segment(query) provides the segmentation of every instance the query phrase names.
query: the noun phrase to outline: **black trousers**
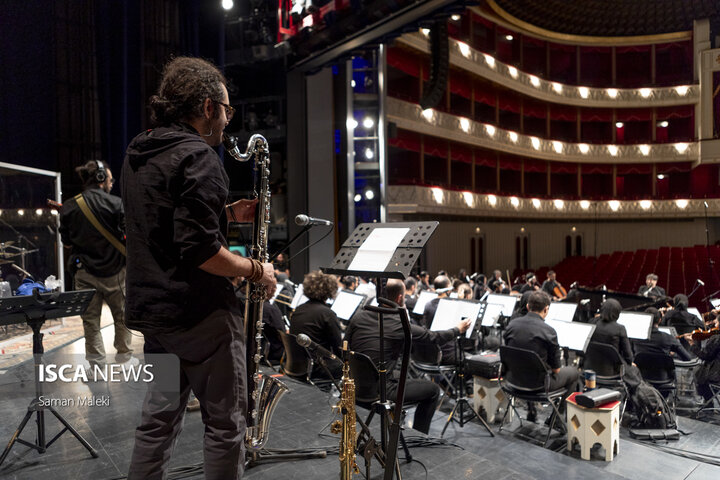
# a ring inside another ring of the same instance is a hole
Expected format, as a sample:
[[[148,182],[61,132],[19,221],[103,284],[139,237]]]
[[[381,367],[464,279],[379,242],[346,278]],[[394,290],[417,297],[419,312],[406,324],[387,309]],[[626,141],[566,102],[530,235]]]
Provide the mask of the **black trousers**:
[[[549,384],[549,390],[556,390],[565,387],[566,391],[563,395],[559,410],[564,413],[565,405],[565,399],[574,392],[578,391],[578,386],[579,373],[577,368],[573,367],[562,367],[557,374],[552,374]]]
[[[417,403],[413,424],[413,429],[427,434],[436,408],[438,404],[440,393],[439,387],[435,383],[425,380],[408,378],[405,387],[404,404]],[[388,381],[387,390],[387,396],[389,400],[394,401],[397,399],[397,381]]]
[[[242,319],[229,311],[217,310],[189,330],[155,335],[145,335],[144,353],[169,353],[177,355],[180,360],[180,395],[156,390],[151,385],[144,402],[141,421],[135,432],[135,444],[132,456],[128,479],[166,479],[168,464],[179,433],[182,428],[188,397],[192,389],[200,403],[202,419],[205,425],[204,444],[204,474],[206,479],[223,480],[234,480],[243,477],[245,455],[244,440],[246,425],[245,346]]]

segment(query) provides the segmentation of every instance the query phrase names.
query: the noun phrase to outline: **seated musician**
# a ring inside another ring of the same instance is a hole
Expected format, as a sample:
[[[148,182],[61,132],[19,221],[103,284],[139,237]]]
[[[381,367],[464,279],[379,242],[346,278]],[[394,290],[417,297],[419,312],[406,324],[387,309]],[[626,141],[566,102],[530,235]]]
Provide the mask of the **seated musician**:
[[[548,313],[551,300],[547,294],[541,291],[531,292],[528,302],[528,314],[511,321],[504,333],[505,342],[508,346],[535,351],[539,356],[552,370],[549,387],[551,391],[561,388],[566,388],[560,407],[560,412],[564,412],[565,406],[564,398],[577,391],[579,374],[576,367],[561,367],[561,351],[558,341],[556,331],[543,321]],[[512,376],[508,380],[512,382]]]
[[[649,353],[663,353],[668,355],[675,354],[680,360],[687,361],[692,360],[692,356],[674,336],[660,331],[659,328],[662,318],[662,316],[658,309],[651,307],[644,311],[653,315],[653,323],[650,338],[646,340],[633,340],[633,345],[635,354],[646,352]]]
[[[502,274],[500,270],[494,270],[493,274],[493,278],[488,282],[488,288],[491,293],[500,293],[505,294],[510,293],[509,288],[502,278]]]
[[[720,334],[715,334],[703,342],[697,341],[692,339],[691,334],[687,333],[686,338],[693,353],[703,360],[703,364],[695,370],[695,379],[698,393],[707,401],[712,398],[712,392],[709,386],[710,383],[720,383]],[[713,322],[715,330],[720,327],[720,321],[717,317]]]
[[[440,299],[445,298],[449,298],[452,288],[450,279],[444,275],[438,275],[433,281],[433,289],[438,296],[425,304],[424,308],[422,325],[429,329],[433,319]]]
[[[350,292],[354,292],[358,286],[359,282],[357,277],[348,275],[342,277],[340,281],[341,287],[344,290]]]
[[[376,313],[363,310],[357,312],[352,318],[344,335],[351,350],[366,354],[378,365],[380,357],[379,348],[378,318]],[[435,383],[421,379],[407,379],[405,391],[405,403],[418,403],[414,418],[413,428],[424,433],[428,433],[431,421],[439,399],[439,388]],[[384,356],[388,372],[393,372],[397,361],[402,352],[404,337],[401,321],[398,314],[387,314],[383,316],[384,334]],[[470,320],[463,320],[452,329],[440,331],[431,331],[421,326],[411,325],[412,345],[429,345],[449,342],[466,331],[470,324]],[[386,298],[403,306],[405,291],[405,287],[402,281],[397,279],[389,279],[386,288]],[[388,379],[387,389],[388,399],[395,400],[397,392],[397,379]]]
[[[416,293],[417,287],[417,283],[416,279],[410,276],[404,280],[405,288],[405,294],[404,301],[407,309],[410,313],[413,310],[417,301],[417,297]]]
[[[473,297],[473,290],[469,284],[465,283],[464,283],[460,285],[459,286],[457,290],[458,295],[457,297],[458,299],[462,299],[471,300]]]
[[[535,274],[529,271],[525,276],[525,284],[523,284],[519,291],[520,294],[523,294],[528,291],[536,291],[540,290],[540,286],[538,284]]]
[[[688,311],[689,301],[687,296],[683,294],[677,294],[673,299],[673,308],[668,310],[663,317],[662,321],[662,325],[675,327],[678,333],[682,335],[696,329],[704,329],[704,324],[702,320]]]
[[[658,277],[655,273],[651,273],[646,276],[646,283],[640,287],[638,291],[638,295],[654,298],[662,298],[666,296],[665,290],[661,287],[657,286]]]
[[[424,270],[419,273],[418,279],[418,289],[417,287],[418,294],[424,291],[432,291],[431,287],[429,283],[430,276],[427,271]]]
[[[485,275],[477,273],[470,277],[474,281],[473,290],[473,299],[478,300],[482,298],[488,290],[487,279]]]
[[[309,301],[297,307],[291,318],[290,325],[290,331],[291,335],[305,334],[314,342],[340,356],[342,343],[341,327],[337,316],[326,303],[329,298],[333,298],[337,292],[337,281],[335,276],[325,274],[318,270],[306,274],[303,283],[304,295],[308,297]],[[342,363],[338,361],[327,360],[327,365],[331,372],[333,377],[340,378],[342,374]],[[327,377],[326,371],[316,362],[311,377]]]
[[[565,299],[567,295],[561,293],[562,286],[556,279],[556,272],[550,269],[547,274],[547,279],[543,283],[541,289],[545,292],[554,300],[560,300]]]
[[[617,321],[622,310],[620,303],[614,299],[608,299],[601,305],[599,317],[596,317],[591,321],[596,324],[596,328],[591,338],[591,342],[602,343],[612,345],[619,353],[625,364],[631,364],[633,360],[633,354],[625,326],[617,323]],[[611,359],[606,363],[599,359],[592,358],[592,364],[586,364],[585,368],[594,370],[598,375],[607,376],[611,376],[614,374]]]

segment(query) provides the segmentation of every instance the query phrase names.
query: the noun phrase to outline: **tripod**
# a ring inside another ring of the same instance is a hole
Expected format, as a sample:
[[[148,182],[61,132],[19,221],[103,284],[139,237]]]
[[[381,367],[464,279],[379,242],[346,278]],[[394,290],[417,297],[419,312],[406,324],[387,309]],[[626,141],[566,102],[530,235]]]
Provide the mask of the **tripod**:
[[[455,338],[456,378],[456,386],[455,391],[457,396],[455,400],[455,404],[445,424],[441,433],[442,438],[446,430],[453,421],[459,424],[460,428],[464,427],[465,423],[469,423],[473,418],[477,418],[488,432],[492,438],[495,436],[486,421],[477,413],[469,402],[466,392],[465,377],[465,363],[460,343],[462,337],[459,336]],[[465,414],[466,408],[470,414],[466,419]]]
[[[47,300],[42,300],[38,294],[36,297],[20,297],[13,299],[6,299],[0,306],[4,307],[6,303],[14,303],[32,301],[37,302],[37,305],[29,305],[25,309],[21,303],[18,311],[11,312],[9,317],[17,316],[20,310],[25,317],[26,321],[33,331],[33,345],[35,381],[35,397],[31,402],[26,413],[19,426],[13,434],[8,444],[0,457],[0,465],[4,462],[16,442],[34,449],[43,454],[64,433],[68,431],[87,449],[93,458],[98,458],[98,453],[68,422],[55,408],[40,401],[43,392],[42,385],[39,379],[39,371],[43,363],[42,356],[44,352],[42,341],[43,335],[40,330],[46,319],[46,310],[55,309],[56,305],[54,301],[60,297],[52,296]],[[49,441],[46,441],[45,414],[48,409],[65,427]],[[37,431],[37,437],[34,443],[18,438],[34,414],[36,415]],[[90,290],[88,295],[83,296],[83,292],[70,292],[62,295],[75,294],[80,294],[79,298],[76,297],[72,303],[80,304],[84,301],[84,310],[94,294],[94,290]]]

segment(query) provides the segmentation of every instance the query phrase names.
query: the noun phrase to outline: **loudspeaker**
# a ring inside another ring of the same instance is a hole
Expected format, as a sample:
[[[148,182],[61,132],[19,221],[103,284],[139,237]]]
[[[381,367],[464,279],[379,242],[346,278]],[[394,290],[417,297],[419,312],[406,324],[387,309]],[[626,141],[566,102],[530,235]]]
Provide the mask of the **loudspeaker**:
[[[102,161],[96,160],[95,161],[97,167],[95,175],[95,178],[98,183],[100,183],[104,182],[107,178],[107,172]]]
[[[435,22],[430,32],[431,52],[431,68],[430,81],[427,89],[420,100],[420,104],[423,110],[435,107],[442,98],[443,94],[447,88],[449,63],[449,51],[448,38],[447,19],[443,19]]]

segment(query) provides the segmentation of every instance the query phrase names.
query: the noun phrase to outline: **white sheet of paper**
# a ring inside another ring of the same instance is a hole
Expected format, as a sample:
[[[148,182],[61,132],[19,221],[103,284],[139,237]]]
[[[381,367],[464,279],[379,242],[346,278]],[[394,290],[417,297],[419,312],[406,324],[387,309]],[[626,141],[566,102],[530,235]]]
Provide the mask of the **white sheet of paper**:
[[[504,316],[510,317],[514,310],[516,304],[520,297],[510,295],[498,294],[489,294],[486,300],[489,303],[499,304],[503,305],[503,310],[502,312]]]
[[[568,303],[552,302],[550,305],[548,314],[546,318],[553,320],[557,320],[567,322],[572,322],[577,308],[577,304],[573,303]]]
[[[301,283],[296,290],[295,294],[291,302],[291,307],[294,311],[294,309],[310,300],[304,295],[303,290],[303,286]]]
[[[694,315],[699,319],[702,320],[702,316],[697,308],[693,307],[686,308],[688,309],[686,310],[690,313]]]
[[[628,337],[633,339],[644,340],[650,339],[649,338],[652,326],[653,315],[649,313],[633,312],[621,312],[619,317],[617,323],[625,326]]]
[[[384,271],[391,259],[396,249],[409,230],[409,228],[375,228],[359,248],[347,270],[377,272]]]
[[[720,308],[720,299],[711,299],[710,302],[714,309]]]
[[[342,291],[337,295],[331,308],[341,320],[349,320],[354,313],[365,298],[364,296],[348,292]]]
[[[435,292],[424,291],[420,293],[420,294],[413,309],[413,313],[419,315],[423,315],[424,311],[425,304],[438,296]]]
[[[430,330],[436,331],[452,329],[464,318],[470,318],[471,324],[465,334],[467,338],[470,338],[476,320],[477,320],[481,306],[479,303],[443,298],[438,303],[438,307],[432,322]]]
[[[481,326],[486,327],[494,327],[497,323],[499,318],[502,314],[502,311],[504,307],[502,304],[494,304],[488,303],[485,308],[481,322]]]
[[[555,329],[558,337],[558,344],[562,347],[568,348],[575,351],[585,351],[590,338],[595,329],[595,325],[576,322],[566,322],[555,320],[546,320],[546,323]]]
[[[272,298],[269,301],[270,304],[274,304],[274,302],[280,293],[284,288],[284,285],[282,284],[277,284],[275,293]]]

